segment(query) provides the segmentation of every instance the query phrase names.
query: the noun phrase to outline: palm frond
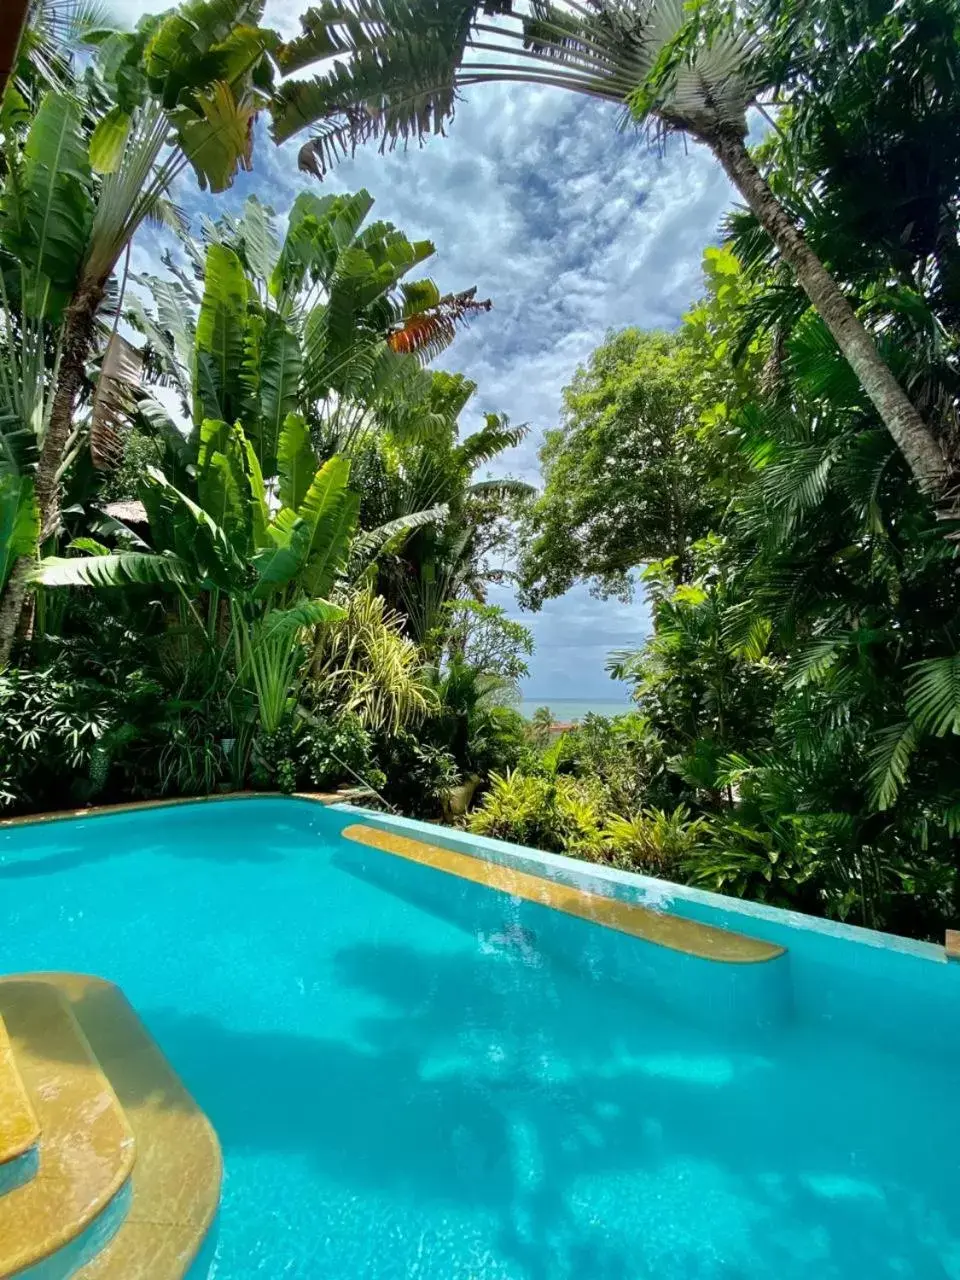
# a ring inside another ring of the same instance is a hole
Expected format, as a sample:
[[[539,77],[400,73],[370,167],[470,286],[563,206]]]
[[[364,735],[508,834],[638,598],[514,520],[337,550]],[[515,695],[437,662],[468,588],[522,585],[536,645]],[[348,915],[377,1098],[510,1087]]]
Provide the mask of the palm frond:
[[[461,293],[444,297],[428,309],[407,315],[398,326],[388,334],[387,341],[392,351],[401,354],[416,355],[425,363],[440,354],[450,345],[456,335],[457,327],[465,324],[480,312],[489,312],[493,305],[491,300],[476,300],[477,289],[474,287]]]
[[[914,664],[907,684],[906,699],[907,710],[919,728],[941,736],[951,733],[960,733],[960,653],[944,657],[930,659]]]
[[[868,775],[872,801],[878,810],[885,810],[892,807],[906,781],[910,761],[918,742],[917,726],[909,721],[889,726],[877,735],[875,743],[868,751],[869,764]]]

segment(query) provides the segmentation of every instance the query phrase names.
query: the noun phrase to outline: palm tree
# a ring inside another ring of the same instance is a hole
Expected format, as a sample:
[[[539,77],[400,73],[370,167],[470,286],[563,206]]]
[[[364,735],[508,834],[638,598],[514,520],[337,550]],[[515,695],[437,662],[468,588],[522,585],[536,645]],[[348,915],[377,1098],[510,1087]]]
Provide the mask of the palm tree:
[[[709,147],[799,280],[908,463],[919,487],[934,496],[943,496],[950,472],[939,444],[881,356],[874,341],[838,285],[780,203],[746,147],[747,111],[775,78],[765,67],[763,29],[749,21],[742,6],[661,0],[331,0],[302,17],[303,34],[279,50],[280,67],[289,74],[321,61],[329,67],[312,80],[287,81],[272,103],[274,137],[281,142],[311,124],[321,129],[300,151],[300,166],[321,175],[343,156],[370,139],[387,149],[440,132],[453,117],[460,89],[500,81],[554,86],[619,105],[629,121],[650,126],[659,135],[681,130]]]
[[[389,603],[406,617],[407,632],[418,644],[430,647],[440,632],[448,603],[458,599],[484,600],[487,586],[497,575],[490,562],[502,540],[501,520],[510,501],[532,497],[532,487],[512,478],[476,479],[476,471],[522,441],[528,432],[525,426],[512,427],[505,416],[488,412],[483,427],[459,441],[458,418],[477,389],[475,384],[462,376],[434,370],[429,416],[433,427],[419,439],[388,436],[370,440],[356,459],[356,474],[363,476],[361,522],[389,528],[422,511],[438,511],[438,517],[417,530],[399,547],[388,547],[380,560],[378,584]]]

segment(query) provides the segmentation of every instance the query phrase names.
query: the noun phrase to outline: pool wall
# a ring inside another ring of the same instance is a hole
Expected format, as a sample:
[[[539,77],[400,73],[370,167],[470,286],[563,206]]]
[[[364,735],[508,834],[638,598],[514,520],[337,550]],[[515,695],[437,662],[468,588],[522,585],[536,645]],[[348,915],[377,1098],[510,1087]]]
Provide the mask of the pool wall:
[[[105,842],[129,840],[151,847],[177,838],[185,826],[201,825],[215,842],[221,825],[221,807],[248,804],[278,813],[271,821],[289,823],[293,835],[307,813],[312,830],[339,830],[358,822],[580,889],[767,941],[786,949],[786,956],[762,965],[722,965],[671,952],[531,903],[511,902],[512,919],[533,931],[555,959],[600,980],[611,978],[639,986],[659,1000],[709,1021],[763,1025],[791,1015],[898,1051],[924,1055],[960,1052],[960,962],[948,961],[943,947],[778,909],[427,823],[314,797],[235,796],[211,797],[221,803],[177,801],[45,817],[85,840],[103,821],[111,830]],[[452,895],[445,874],[372,849],[360,852],[345,839],[336,858],[354,871],[447,916],[458,914],[463,928],[496,934],[504,924],[502,897],[474,884]],[[19,818],[0,822],[0,856],[26,851],[47,822]],[[51,860],[70,862],[66,849]]]
[[[791,912],[410,819],[339,804],[328,809],[347,821],[358,821],[567,884],[587,892],[629,901],[781,945],[787,950],[783,959],[761,966],[710,965],[729,972],[714,975],[712,988],[701,986],[705,961],[683,964],[690,957],[664,958],[662,948],[655,967],[632,945],[633,971],[625,974],[620,960],[612,963],[619,976],[654,986],[661,999],[679,1001],[686,1013],[696,1002],[707,1017],[731,1018],[737,1023],[775,1021],[787,1013],[902,1052],[950,1054],[960,1050],[960,963],[948,961],[943,947]],[[598,940],[596,945],[614,953],[625,949],[622,941]],[[598,976],[611,972],[609,955],[598,968]],[[764,974],[744,974],[743,969],[762,969]]]

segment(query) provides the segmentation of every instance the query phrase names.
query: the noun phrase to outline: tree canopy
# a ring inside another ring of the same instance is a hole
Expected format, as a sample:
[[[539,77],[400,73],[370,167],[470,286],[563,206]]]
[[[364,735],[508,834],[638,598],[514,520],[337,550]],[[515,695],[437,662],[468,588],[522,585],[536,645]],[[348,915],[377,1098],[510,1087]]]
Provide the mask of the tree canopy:
[[[520,581],[526,600],[536,606],[546,597],[563,594],[577,579],[588,579],[601,594],[630,597],[633,571],[647,562],[671,559],[678,582],[689,576],[691,545],[707,531],[712,502],[696,404],[691,395],[697,376],[696,347],[682,335],[626,329],[608,338],[563,391],[563,426],[546,433],[540,456],[544,484],[542,493],[528,509],[521,544]]]

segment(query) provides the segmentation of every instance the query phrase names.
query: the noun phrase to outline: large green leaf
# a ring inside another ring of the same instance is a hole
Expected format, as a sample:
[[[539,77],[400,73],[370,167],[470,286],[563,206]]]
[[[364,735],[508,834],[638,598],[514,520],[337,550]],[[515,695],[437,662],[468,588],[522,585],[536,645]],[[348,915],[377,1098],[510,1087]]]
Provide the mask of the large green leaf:
[[[22,556],[35,556],[40,529],[39,514],[32,477],[12,472],[0,473],[0,590],[4,586],[16,560]]]
[[[137,552],[124,552],[111,554],[69,558],[49,557],[44,559],[32,575],[33,580],[47,587],[88,586],[100,588],[121,587],[133,584],[143,585],[188,584],[193,581],[192,567],[185,561],[174,555],[160,555]]]
[[[250,196],[245,203],[238,229],[248,266],[256,281],[267,284],[270,280],[279,258],[280,246],[275,236],[270,211],[254,196]]]
[[[176,557],[191,566],[194,580],[199,585],[210,583],[227,592],[242,592],[253,584],[254,576],[245,559],[238,555],[225,531],[205,510],[176,488],[156,468],[149,468],[140,491],[150,524],[154,545],[164,553]]]
[[[172,112],[172,118],[178,129],[180,145],[194,168],[200,187],[218,193],[230,188],[239,167],[250,169],[253,140],[253,124],[258,109],[257,102],[238,101],[229,85],[219,79],[206,92],[196,95],[197,110],[185,107]]]
[[[269,544],[269,532],[270,514],[266,489],[260,463],[252,443],[245,435],[243,439],[245,472],[251,516],[254,549],[259,549]]]
[[[253,548],[253,511],[251,506],[246,454],[246,441],[240,428],[219,420],[205,419],[200,427],[197,463],[197,489],[200,506],[216,522],[240,556],[245,556]]]
[[[265,636],[271,638],[280,636],[293,638],[300,630],[318,625],[342,620],[347,614],[343,608],[323,599],[308,599],[286,609],[272,609],[263,621],[262,631]]]
[[[315,528],[320,520],[336,506],[347,488],[351,466],[350,459],[342,456],[335,456],[323,464],[315,473],[300,505],[296,513]]]
[[[378,555],[397,554],[411,534],[429,524],[439,524],[449,516],[449,505],[439,504],[429,508],[399,517],[355,537],[350,550],[352,568],[358,568]]]
[[[352,537],[358,521],[360,506],[360,496],[348,490],[338,496],[337,500],[329,504],[315,526],[310,555],[303,577],[303,582],[307,590],[321,597],[329,594],[348,557]]]
[[[249,65],[263,48],[274,43],[272,32],[256,30],[263,11],[263,0],[192,0],[162,18],[147,44],[144,57],[144,68],[152,90],[159,95],[168,108],[191,98],[191,93],[203,89],[215,78],[234,78],[239,72],[236,32],[244,33],[239,54],[246,52],[245,65]],[[250,32],[259,37],[250,44]]]
[[[160,403],[148,395],[143,397],[138,401],[137,410],[149,427],[162,441],[166,450],[167,458],[164,464],[165,470],[176,472],[169,476],[180,488],[184,487],[195,468],[195,459],[194,452],[186,436],[177,426]]]
[[[113,107],[98,123],[90,139],[89,150],[90,165],[95,172],[101,174],[115,173],[118,168],[130,133],[132,121],[131,114],[119,105]]]
[[[332,278],[339,252],[351,243],[374,203],[372,196],[365,189],[355,194],[321,197],[309,192],[302,192],[294,202],[289,218],[287,232],[278,262],[270,281],[271,291],[275,297],[294,295],[308,278],[328,284]]]
[[[241,262],[235,252],[222,244],[214,243],[208,246],[205,268],[205,289],[196,328],[195,419],[211,418],[231,422],[245,419],[247,395],[243,374],[248,295],[248,286]]]
[[[261,598],[268,596],[274,591],[289,584],[300,576],[307,562],[314,532],[313,525],[288,510],[283,510],[267,530],[268,542],[253,558],[253,565],[259,579],[255,594]]]
[[[285,418],[280,434],[277,453],[279,484],[279,496],[282,506],[294,510],[299,509],[309,489],[317,470],[317,459],[311,444],[309,430],[303,417],[292,412]]]
[[[272,311],[267,315],[260,346],[259,388],[260,412],[255,435],[255,443],[264,474],[271,476],[277,472],[279,439],[285,419],[297,410],[302,361],[299,341],[285,321]]]
[[[74,286],[88,242],[93,218],[89,164],[78,102],[65,94],[49,92],[43,98],[26,140],[22,166],[9,169],[0,207],[0,242],[27,273],[24,305],[31,313],[55,319]]]

